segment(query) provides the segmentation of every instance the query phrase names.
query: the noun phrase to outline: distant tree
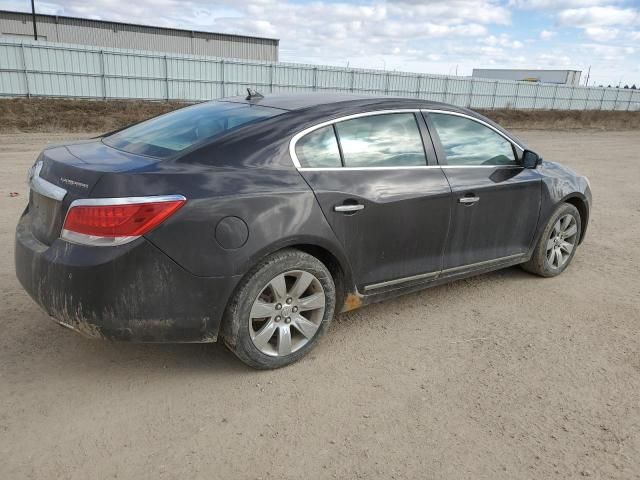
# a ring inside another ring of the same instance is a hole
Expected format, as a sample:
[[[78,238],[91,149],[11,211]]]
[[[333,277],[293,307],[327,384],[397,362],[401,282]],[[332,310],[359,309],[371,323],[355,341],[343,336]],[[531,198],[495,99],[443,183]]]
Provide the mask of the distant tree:
[[[601,88],[604,86],[601,84],[597,85]]]
[[[636,90],[637,88],[635,84],[634,83],[631,87],[631,89]]]
[[[606,87],[608,88],[612,88],[612,86],[610,84]]]
[[[629,87],[630,86],[626,85],[622,88],[627,89],[629,89]]]

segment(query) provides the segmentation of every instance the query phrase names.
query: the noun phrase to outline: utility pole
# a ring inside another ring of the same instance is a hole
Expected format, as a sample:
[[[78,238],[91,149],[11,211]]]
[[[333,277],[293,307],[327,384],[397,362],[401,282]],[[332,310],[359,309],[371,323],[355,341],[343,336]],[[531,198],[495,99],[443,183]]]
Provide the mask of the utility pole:
[[[585,86],[588,86],[588,84],[590,76],[590,72],[591,66],[589,65],[586,79]]]
[[[36,21],[35,4],[35,0],[31,0],[32,12],[33,27],[34,35],[34,40],[38,41],[37,30]]]

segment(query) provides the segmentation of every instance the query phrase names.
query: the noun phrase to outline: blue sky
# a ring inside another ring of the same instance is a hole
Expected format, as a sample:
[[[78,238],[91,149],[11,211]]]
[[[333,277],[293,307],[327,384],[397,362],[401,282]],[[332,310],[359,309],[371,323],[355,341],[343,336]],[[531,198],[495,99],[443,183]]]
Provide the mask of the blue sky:
[[[280,38],[281,61],[323,64],[429,73],[469,75],[473,68],[547,68],[584,70],[591,66],[590,84],[640,84],[640,0],[390,0],[384,1],[338,0],[225,0],[214,2],[202,0],[36,0],[37,9],[43,13],[85,17],[192,29],[246,34]],[[0,9],[28,11],[30,0],[0,0]]]

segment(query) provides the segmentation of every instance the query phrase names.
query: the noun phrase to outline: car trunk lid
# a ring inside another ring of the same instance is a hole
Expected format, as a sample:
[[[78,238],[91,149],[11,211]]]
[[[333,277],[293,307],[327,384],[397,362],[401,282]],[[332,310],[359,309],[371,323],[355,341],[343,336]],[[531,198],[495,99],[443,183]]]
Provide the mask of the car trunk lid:
[[[32,232],[37,239],[48,246],[60,236],[66,213],[72,201],[82,198],[89,198],[92,190],[103,174],[141,169],[157,161],[151,158],[131,154],[114,149],[105,145],[99,139],[69,145],[51,147],[43,151],[30,174],[30,189],[29,210]]]

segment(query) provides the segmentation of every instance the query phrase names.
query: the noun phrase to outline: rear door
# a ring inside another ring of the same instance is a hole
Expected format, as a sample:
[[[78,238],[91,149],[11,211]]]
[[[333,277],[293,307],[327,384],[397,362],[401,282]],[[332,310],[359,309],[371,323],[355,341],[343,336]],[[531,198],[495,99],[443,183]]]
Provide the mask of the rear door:
[[[314,191],[324,214],[348,255],[359,289],[367,293],[397,285],[420,281],[436,276],[441,271],[443,249],[449,226],[450,208],[450,188],[442,171],[435,162],[435,154],[422,117],[417,110],[397,110],[354,115],[319,125],[297,135],[293,138],[291,152],[300,172]]]
[[[444,270],[498,260],[507,260],[526,253],[530,247],[538,220],[541,197],[541,176],[536,170],[522,168],[518,157],[522,149],[492,126],[478,119],[458,113],[429,111],[425,113],[440,162],[452,189],[452,223],[443,262]]]

